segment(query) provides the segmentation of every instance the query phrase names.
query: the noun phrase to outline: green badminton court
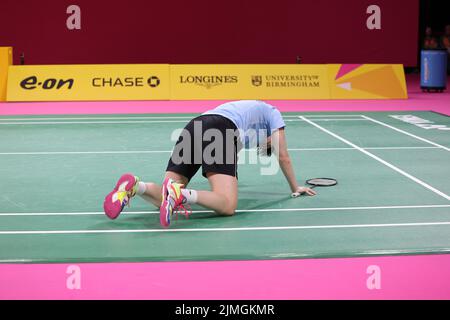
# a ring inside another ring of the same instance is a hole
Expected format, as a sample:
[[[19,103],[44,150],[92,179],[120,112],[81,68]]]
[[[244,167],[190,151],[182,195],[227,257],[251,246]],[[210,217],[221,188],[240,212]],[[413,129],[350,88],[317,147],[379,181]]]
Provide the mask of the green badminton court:
[[[174,131],[183,127],[195,114],[24,116],[1,116],[0,124],[0,262],[57,262],[186,261],[308,258],[445,253],[450,252],[450,154],[450,117],[431,112],[369,112],[331,113],[284,113],[289,148],[299,182],[315,177],[331,177],[339,180],[337,187],[317,188],[318,196],[293,198],[281,171],[273,175],[261,175],[267,163],[239,165],[239,200],[237,213],[232,217],[222,217],[199,207],[193,207],[194,213],[187,219],[181,215],[167,230],[161,227],[156,209],[137,196],[118,219],[111,221],[103,214],[103,200],[122,173],[131,172],[145,181],[161,182],[174,143],[171,139]],[[432,125],[427,128],[392,116],[414,115]],[[189,186],[195,189],[209,189],[207,180],[198,173]],[[240,153],[240,159],[255,157],[257,152],[251,150]]]

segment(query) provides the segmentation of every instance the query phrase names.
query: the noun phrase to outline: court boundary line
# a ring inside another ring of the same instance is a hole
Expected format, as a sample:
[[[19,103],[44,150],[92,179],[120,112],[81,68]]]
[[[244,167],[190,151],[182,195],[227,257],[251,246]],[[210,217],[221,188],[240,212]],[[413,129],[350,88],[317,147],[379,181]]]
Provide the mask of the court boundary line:
[[[34,117],[28,118],[0,118],[0,121],[36,121],[69,120],[134,120],[169,120],[174,119],[172,120],[181,119],[179,120],[192,119],[188,116],[172,116],[174,117],[166,116],[160,116],[162,117],[154,116],[119,116],[115,117],[111,116],[107,116],[103,117],[99,116],[93,117],[40,117],[32,118]]]
[[[0,125],[58,125],[89,124],[128,124],[151,123],[187,123],[194,118],[187,118],[184,120],[129,120],[125,121],[121,120],[115,121],[42,121],[12,122],[8,122],[0,121]],[[351,119],[337,119],[322,118],[314,120],[324,122],[331,121],[370,121],[367,119],[357,119],[359,118]],[[297,119],[285,119],[286,122],[300,122],[303,120]]]
[[[133,120],[131,119],[137,120],[142,119],[140,120],[156,119],[154,120],[175,119],[189,120],[196,116],[202,115],[199,113],[194,113],[190,116],[133,116],[119,116],[115,117],[111,116],[100,117],[102,116],[86,117],[53,117],[19,118],[3,118],[2,119],[0,115],[0,121],[33,121],[64,120]],[[354,114],[344,115],[342,114],[328,115],[308,115],[308,117],[326,118],[327,117],[361,117],[363,114]],[[291,114],[285,115],[282,113],[283,118],[298,118],[299,114]]]
[[[313,120],[322,122],[333,121],[369,121],[368,119],[358,118],[347,118],[349,119],[343,118],[338,118],[334,119],[328,118],[319,118]],[[303,120],[297,119],[293,119],[287,118],[289,119],[284,119],[285,122],[300,122]]]
[[[267,209],[240,209],[236,210],[237,213],[246,212],[272,212],[276,213],[281,212],[305,212],[312,211],[310,212],[325,211],[342,211],[346,210],[350,211],[359,210],[376,210],[407,209],[439,208],[445,208],[450,207],[450,204],[439,204],[435,205],[415,205],[393,206],[378,206],[338,207],[327,207],[305,208],[289,208]],[[105,215],[105,213],[100,211],[96,212],[49,212],[35,213],[31,212],[25,213],[0,213],[0,217],[17,216],[61,216],[80,215],[78,216],[87,215]],[[152,210],[150,211],[126,211],[121,214],[123,215],[135,215],[158,214],[160,211]],[[193,210],[192,213],[214,213],[214,210]]]
[[[40,122],[1,122],[0,120],[0,125],[62,125],[85,124],[128,124],[151,123],[187,123],[188,120],[149,120],[133,121],[128,121],[72,121],[50,122],[44,122],[46,121]]]
[[[29,231],[25,230],[17,231],[0,231],[0,235],[26,235],[49,234],[87,234],[110,233],[153,233],[176,232],[215,232],[238,231],[260,231],[283,230],[321,229],[331,229],[354,228],[370,228],[393,227],[403,227],[426,226],[437,226],[450,225],[450,221],[442,221],[438,222],[401,223],[379,224],[356,224],[334,225],[321,225],[299,226],[258,227],[249,227],[227,228],[197,228],[175,229],[137,229],[93,230],[39,230]]]
[[[351,146],[370,157],[399,173],[413,181],[419,184],[442,197],[446,199],[446,200],[450,200],[450,196],[437,189],[426,183],[414,176],[410,174],[390,163],[362,148],[342,137],[334,133],[329,130],[322,127],[314,122],[310,120],[305,118],[303,115],[299,117],[303,119],[312,125],[324,132],[345,143]]]
[[[115,150],[117,151],[109,150],[103,151],[57,151],[15,152],[0,152],[0,156],[3,155],[59,155],[90,154],[141,154],[164,153],[171,153],[173,150]],[[329,148],[291,148],[287,151],[352,151],[356,150],[355,148],[345,147],[333,147]],[[371,150],[394,150],[427,149],[440,149],[439,147],[429,146],[414,146],[412,147],[368,147],[362,149]],[[255,152],[255,149],[249,149],[244,152]]]
[[[439,147],[431,146],[394,146],[392,147],[362,147],[363,149],[370,150],[399,150],[418,149],[440,149]],[[349,150],[355,150],[355,148],[347,147],[332,147],[330,148],[291,148],[287,150],[290,151],[330,151]]]
[[[386,127],[409,136],[432,145],[436,146],[443,149],[450,152],[450,148],[448,148],[439,144],[429,140],[413,134],[385,123],[381,121],[372,118],[364,115],[362,115],[362,117],[370,121]]]

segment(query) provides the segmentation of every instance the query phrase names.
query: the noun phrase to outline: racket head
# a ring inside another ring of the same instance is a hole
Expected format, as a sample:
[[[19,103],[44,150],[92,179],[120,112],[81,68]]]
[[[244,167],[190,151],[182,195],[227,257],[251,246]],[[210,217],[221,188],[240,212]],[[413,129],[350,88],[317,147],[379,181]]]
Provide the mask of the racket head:
[[[313,179],[308,179],[306,182],[308,185],[320,187],[325,187],[334,186],[338,183],[336,179],[332,178],[311,178]]]

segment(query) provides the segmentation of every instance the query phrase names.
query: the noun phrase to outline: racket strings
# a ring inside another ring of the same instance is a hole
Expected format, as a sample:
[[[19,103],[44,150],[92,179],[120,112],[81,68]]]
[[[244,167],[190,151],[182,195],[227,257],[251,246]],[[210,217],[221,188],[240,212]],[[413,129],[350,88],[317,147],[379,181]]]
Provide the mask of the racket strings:
[[[335,179],[329,178],[313,178],[315,179],[310,179],[306,181],[307,184],[315,186],[333,186],[337,184],[337,182]]]

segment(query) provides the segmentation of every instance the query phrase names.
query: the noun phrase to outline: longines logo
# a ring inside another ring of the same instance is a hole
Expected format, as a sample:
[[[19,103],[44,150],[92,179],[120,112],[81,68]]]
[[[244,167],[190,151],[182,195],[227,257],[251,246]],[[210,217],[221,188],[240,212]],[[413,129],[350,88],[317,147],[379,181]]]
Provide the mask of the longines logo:
[[[186,76],[180,76],[180,84],[193,84],[205,87],[205,88],[210,89],[213,87],[225,84],[233,84],[238,83],[238,77],[234,75],[230,75],[208,76],[209,75],[201,76],[195,76],[190,75]]]
[[[97,77],[92,79],[92,86],[95,87],[143,87],[146,85],[153,88],[160,86],[160,79],[156,76],[150,76],[147,80],[143,77],[118,77],[114,78],[108,77],[109,78]]]
[[[264,77],[259,75],[251,75],[251,81],[252,85],[258,87],[262,86],[267,87],[315,87],[320,88],[320,77],[317,75],[265,75]]]

